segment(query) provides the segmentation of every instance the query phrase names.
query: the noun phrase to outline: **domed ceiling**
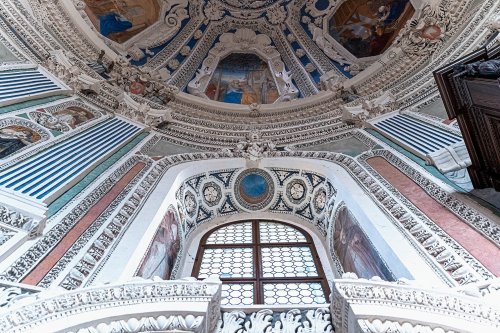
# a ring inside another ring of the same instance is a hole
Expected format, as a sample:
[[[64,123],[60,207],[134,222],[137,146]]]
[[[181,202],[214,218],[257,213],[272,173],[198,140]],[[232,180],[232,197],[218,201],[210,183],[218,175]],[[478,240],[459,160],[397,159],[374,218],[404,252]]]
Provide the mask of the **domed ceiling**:
[[[334,77],[339,81],[352,77],[374,62],[396,42],[398,34],[415,12],[409,0],[263,0],[259,1],[241,0],[143,0],[124,0],[120,1],[98,0],[74,1],[83,17],[108,45],[135,65],[160,70],[167,82],[178,87],[183,91],[208,100],[237,104],[271,104],[318,94],[323,77]]]

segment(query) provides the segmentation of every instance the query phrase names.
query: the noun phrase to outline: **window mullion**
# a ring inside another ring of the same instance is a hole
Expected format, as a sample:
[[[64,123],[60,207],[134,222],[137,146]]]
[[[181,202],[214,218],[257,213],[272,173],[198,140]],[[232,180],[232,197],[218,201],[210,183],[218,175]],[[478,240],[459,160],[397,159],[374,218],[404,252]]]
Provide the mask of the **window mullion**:
[[[259,221],[253,221],[254,243],[253,245],[254,249],[255,271],[255,275],[256,279],[254,295],[255,295],[255,304],[263,304],[263,291],[262,286],[260,280],[262,276],[261,268],[260,243],[260,238]]]

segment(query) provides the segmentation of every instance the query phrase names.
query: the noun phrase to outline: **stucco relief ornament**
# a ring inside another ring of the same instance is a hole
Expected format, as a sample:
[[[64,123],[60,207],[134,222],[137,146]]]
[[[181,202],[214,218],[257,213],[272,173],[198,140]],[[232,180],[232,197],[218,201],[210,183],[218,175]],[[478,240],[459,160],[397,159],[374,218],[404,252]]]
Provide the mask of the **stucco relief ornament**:
[[[494,32],[498,32],[499,33],[496,38],[497,42],[499,42],[500,44],[500,15],[497,15],[497,16],[491,19],[488,28]]]
[[[204,14],[207,19],[211,21],[216,21],[221,20],[224,16],[224,9],[221,5],[221,4],[216,1],[209,1],[207,5],[205,6],[204,10]]]
[[[50,114],[42,112],[34,111],[36,112],[30,112],[29,114],[30,118],[42,126],[49,129],[64,132],[70,131],[71,129],[68,124],[55,117]]]
[[[322,91],[338,91],[341,89],[343,81],[346,79],[342,77],[334,70],[333,70],[326,73],[320,77],[320,81],[319,86]]]
[[[242,141],[237,144],[234,152],[240,153],[245,158],[254,161],[260,160],[260,159],[271,156],[277,151],[274,143],[270,140],[263,140],[261,132],[254,130],[246,135],[246,141]]]
[[[325,36],[326,32],[313,23],[309,23],[308,26],[309,29],[313,35],[312,39],[323,52],[332,60],[339,63],[341,65],[347,65],[352,64],[338,52],[335,49],[333,45]]]
[[[402,49],[407,53],[421,56],[430,54],[440,46],[449,36],[449,32],[453,17],[453,12],[444,7],[440,0],[432,0],[423,8],[420,16],[407,22],[406,26],[401,31],[397,40],[400,44]],[[452,2],[449,6],[450,8],[453,4]]]
[[[275,6],[277,7],[273,7],[268,10],[266,15],[268,20],[270,24],[277,25],[283,23],[286,19],[287,18],[287,14],[286,10],[284,6]]]

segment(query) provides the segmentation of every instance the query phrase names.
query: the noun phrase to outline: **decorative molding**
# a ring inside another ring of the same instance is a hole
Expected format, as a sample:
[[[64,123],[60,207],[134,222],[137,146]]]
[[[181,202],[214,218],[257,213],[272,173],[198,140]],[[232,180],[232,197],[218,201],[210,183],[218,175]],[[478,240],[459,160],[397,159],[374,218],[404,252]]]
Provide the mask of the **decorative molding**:
[[[334,280],[332,289],[331,310],[334,326],[337,333],[364,332],[368,333],[409,332],[484,332],[498,330],[500,321],[500,310],[491,303],[483,302],[480,296],[476,297],[465,295],[453,289],[443,290],[426,288],[411,282],[402,280],[392,283],[376,280],[358,279],[355,274],[349,273],[344,276],[342,280]],[[393,313],[397,313],[397,321],[396,321]],[[499,283],[494,281],[490,284]]]
[[[106,327],[110,309],[113,311],[114,322],[108,328],[119,326],[125,333],[131,328],[135,333],[139,327],[148,327],[147,319],[145,321],[134,319],[134,313],[140,313],[142,317],[146,318],[153,316],[160,319],[155,324],[164,326],[171,330],[186,326],[200,333],[206,333],[213,332],[216,328],[219,315],[221,282],[217,279],[207,279],[203,281],[197,281],[191,278],[175,281],[164,281],[160,279],[146,280],[138,278],[126,283],[81,289],[74,291],[49,290],[41,292],[33,296],[25,297],[21,302],[17,302],[15,298],[9,301],[6,310],[0,312],[0,329],[5,332],[12,330],[19,332],[29,332],[36,328],[41,331],[50,330],[59,327],[58,331],[69,331],[73,329],[84,328],[88,322],[102,322],[105,326],[97,325],[97,332],[101,332]],[[124,325],[120,325],[120,320],[124,320]],[[83,332],[96,332],[91,329]],[[165,319],[171,326],[166,326]],[[165,315],[173,317],[169,320]],[[158,313],[164,314],[158,318]]]
[[[264,309],[257,312],[245,313],[241,311],[223,312],[221,320],[219,321],[217,333],[282,333],[287,332],[316,333],[333,333],[333,327],[331,322],[329,309],[325,308],[318,308],[316,309],[308,309],[304,310],[294,309],[283,312],[276,313],[269,309]]]

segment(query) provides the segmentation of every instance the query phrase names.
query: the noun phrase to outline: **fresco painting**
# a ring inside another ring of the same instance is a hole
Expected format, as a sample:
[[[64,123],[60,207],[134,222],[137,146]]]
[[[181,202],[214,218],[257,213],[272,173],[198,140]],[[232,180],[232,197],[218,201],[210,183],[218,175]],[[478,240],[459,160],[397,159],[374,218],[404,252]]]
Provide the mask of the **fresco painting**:
[[[18,125],[11,125],[0,129],[0,158],[4,158],[35,142],[39,141],[41,138],[40,134],[26,127]]]
[[[393,281],[394,277],[383,260],[373,246],[367,236],[360,227],[358,223],[350,212],[346,207],[342,207],[335,222],[334,243],[334,250],[345,272],[352,272],[357,274],[361,278],[370,278],[374,276],[378,276],[385,280]]]
[[[71,128],[75,128],[79,125],[92,119],[96,116],[91,112],[82,108],[74,106],[71,106],[59,111],[54,112],[52,115],[58,119],[61,122],[68,124]]]
[[[278,89],[267,63],[254,54],[231,54],[220,62],[209,83],[205,92],[209,99],[227,103],[250,105],[254,103],[263,104],[273,104],[280,96]]]
[[[157,276],[163,279],[170,279],[173,267],[179,253],[180,247],[179,225],[172,210],[167,212],[162,221],[150,247],[142,263],[137,275],[147,279]]]
[[[394,39],[404,26],[406,22],[413,15],[414,10],[409,0],[348,0],[341,5],[329,22],[329,31],[330,35],[355,56],[359,58],[380,55],[391,45]]]
[[[110,0],[84,0],[86,4],[85,11],[95,27],[102,35],[118,43],[122,43],[141,32],[157,21],[160,10],[159,4],[157,0],[122,0],[118,1]]]

